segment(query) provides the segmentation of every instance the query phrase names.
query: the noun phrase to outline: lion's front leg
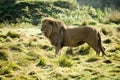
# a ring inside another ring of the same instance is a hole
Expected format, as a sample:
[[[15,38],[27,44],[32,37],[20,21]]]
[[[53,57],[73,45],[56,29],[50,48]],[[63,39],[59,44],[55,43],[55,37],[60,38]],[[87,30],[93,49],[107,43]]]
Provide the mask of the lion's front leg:
[[[56,55],[60,54],[61,56],[61,48],[59,47],[55,47],[55,55]]]

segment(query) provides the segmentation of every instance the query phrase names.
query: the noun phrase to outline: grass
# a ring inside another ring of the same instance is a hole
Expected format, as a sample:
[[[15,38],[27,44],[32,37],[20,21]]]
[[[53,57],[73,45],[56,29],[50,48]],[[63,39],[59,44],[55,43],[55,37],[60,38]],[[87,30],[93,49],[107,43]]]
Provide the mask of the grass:
[[[10,36],[12,38],[19,38],[20,34],[16,32],[12,31],[9,31],[7,34],[7,36]]]
[[[119,24],[120,22],[120,11],[116,10],[111,10],[108,16],[107,15],[108,21],[105,22],[110,23],[112,22],[113,23]]]
[[[86,62],[94,62],[99,60],[99,58],[95,57],[91,57],[87,59]]]
[[[69,57],[63,56],[61,56],[58,60],[60,66],[65,67],[71,67],[72,65],[72,61]]]
[[[13,28],[13,31],[16,32],[19,30],[19,35],[23,34],[23,31],[27,31],[27,35],[29,35],[29,38],[28,36],[24,36],[25,38],[25,40],[19,41],[21,38],[19,37],[13,38],[6,36],[7,37],[2,39],[5,41],[0,44],[0,48],[2,55],[0,66],[1,68],[1,78],[4,79],[8,79],[8,78],[6,75],[10,76],[11,75],[13,76],[9,77],[11,79],[51,79],[49,80],[56,79],[54,80],[61,79],[68,79],[66,80],[73,79],[106,79],[108,75],[106,74],[108,74],[112,75],[114,72],[114,77],[118,78],[119,78],[119,67],[117,70],[116,68],[119,64],[120,59],[119,55],[120,49],[119,51],[119,46],[116,41],[117,40],[113,39],[107,35],[111,41],[112,42],[108,44],[111,45],[114,43],[114,44],[113,48],[110,45],[108,48],[107,46],[107,50],[109,47],[111,48],[105,52],[110,55],[105,59],[101,56],[102,57],[97,57],[97,55],[95,55],[92,49],[91,50],[87,44],[74,48],[73,49],[72,53],[75,55],[67,54],[62,54],[61,56],[55,57],[54,54],[54,48],[50,45],[49,41],[45,38],[40,38],[38,37],[43,35],[37,35],[40,33],[38,27],[35,28],[30,29],[28,28],[24,28],[24,30],[19,28]],[[2,28],[4,30],[2,30],[4,35],[8,33],[10,29]],[[97,76],[98,74],[102,75],[104,74],[105,76],[103,77]],[[113,49],[114,48],[116,52],[112,51],[108,51]],[[5,40],[8,38],[12,39],[9,41]],[[104,43],[105,48],[106,47],[108,43]],[[66,53],[64,52],[66,48],[62,50],[62,53]],[[109,76],[109,78],[107,79],[113,78],[113,76]],[[29,45],[30,42],[32,42],[32,45]],[[115,34],[111,35],[113,36],[117,35]],[[33,43],[37,45],[35,45],[33,47]],[[103,38],[105,36],[102,36],[102,40]],[[3,55],[8,55],[4,57]],[[44,78],[42,77],[44,74]],[[35,30],[36,32],[36,33],[34,32]],[[79,54],[76,53],[81,53]],[[83,55],[80,54],[85,54]],[[117,55],[114,54],[119,54]]]
[[[0,50],[0,60],[7,60],[8,58],[8,52],[5,50]]]
[[[11,70],[7,67],[3,67],[0,71],[0,75],[4,75],[12,73],[11,72]]]
[[[9,24],[9,29],[8,26],[8,22],[0,23],[0,79],[7,80],[61,80],[115,80],[120,79],[120,64],[119,66],[120,61],[120,57],[119,52],[120,54],[119,32],[119,24],[113,21],[107,23],[105,22],[111,18],[106,16],[109,14],[109,13],[107,9],[103,10],[90,7],[90,11],[88,11],[88,7],[84,6],[79,8],[77,4],[76,6],[76,2],[72,2],[73,0],[69,2],[65,1],[62,1],[52,0],[52,2],[42,0],[38,1],[25,0],[20,2],[19,1],[16,5],[12,5],[13,9],[9,9],[9,11],[14,11],[14,9],[16,10],[15,6],[18,6],[17,12],[14,13],[16,14],[22,9],[23,13],[19,15],[22,17],[9,15],[10,16],[14,17],[14,19],[12,19],[8,20]],[[54,50],[55,51],[54,47],[50,44],[49,40],[41,35],[40,26],[40,20],[46,16],[51,16],[55,18],[59,19],[63,21],[68,25],[87,25],[87,26],[91,25],[95,27],[98,31],[100,31],[102,43],[105,48],[106,48],[106,52],[108,56],[102,56],[94,55],[95,51],[92,49],[86,44],[73,48],[72,51],[68,51],[68,55],[67,52],[66,54],[67,48],[63,48],[61,52],[63,54],[59,56],[55,56]],[[114,12],[119,15],[119,12]],[[6,14],[1,17],[1,18],[5,16],[6,16]],[[66,3],[61,5],[60,3]]]
[[[46,59],[42,56],[40,56],[39,61],[37,64],[37,66],[45,66],[46,64]]]

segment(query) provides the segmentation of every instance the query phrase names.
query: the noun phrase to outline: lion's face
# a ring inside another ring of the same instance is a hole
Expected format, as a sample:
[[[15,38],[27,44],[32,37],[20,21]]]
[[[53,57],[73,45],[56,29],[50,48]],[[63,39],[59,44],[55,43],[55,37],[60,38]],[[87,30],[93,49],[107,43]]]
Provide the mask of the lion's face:
[[[43,34],[47,37],[49,37],[51,35],[52,31],[52,26],[49,21],[42,21],[41,30]]]
[[[42,25],[41,26],[41,30],[42,32],[45,36],[46,37],[50,40],[51,44],[56,47],[56,53],[58,53],[59,49],[63,47],[64,43],[63,45],[63,41],[64,37],[65,29],[67,29],[66,25],[61,21],[58,20],[50,17],[45,17],[47,18],[43,18],[41,21]]]

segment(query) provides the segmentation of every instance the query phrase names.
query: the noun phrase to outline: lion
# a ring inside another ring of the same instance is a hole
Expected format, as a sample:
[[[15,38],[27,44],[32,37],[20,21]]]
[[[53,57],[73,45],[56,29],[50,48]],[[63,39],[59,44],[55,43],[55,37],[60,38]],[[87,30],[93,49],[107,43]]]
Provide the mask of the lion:
[[[63,42],[62,39],[63,41],[63,34],[64,30],[68,27],[61,21],[50,17],[46,17],[41,20],[42,25],[41,26],[41,30],[44,34],[50,41],[51,43],[55,48],[55,52],[57,55],[59,51],[62,47],[61,46]]]
[[[94,28],[92,27],[84,26],[80,26],[72,28],[68,28],[62,21],[52,18],[48,17],[43,19],[42,18],[42,23],[41,30],[48,39],[49,39],[51,43],[55,48],[55,53],[58,54],[61,49],[65,46],[74,47],[76,47],[85,43],[86,43],[96,51],[96,54],[100,54],[101,51],[102,53],[102,55],[106,55],[105,52],[105,48],[102,46],[100,33]]]

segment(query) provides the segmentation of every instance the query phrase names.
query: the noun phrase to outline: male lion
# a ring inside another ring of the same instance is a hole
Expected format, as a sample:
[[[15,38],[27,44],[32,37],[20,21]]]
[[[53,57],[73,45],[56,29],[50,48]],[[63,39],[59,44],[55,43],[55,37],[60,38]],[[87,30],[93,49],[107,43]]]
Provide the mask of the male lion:
[[[58,54],[59,50],[63,47],[61,47],[63,43],[63,33],[66,28],[66,25],[62,22],[56,19],[49,17],[45,17],[47,18],[43,18],[41,22],[42,22],[41,29],[41,30],[44,34],[50,41],[53,46],[55,46],[55,53]]]
[[[59,50],[63,48],[65,46],[76,47],[85,43],[86,43],[95,50],[97,54],[100,54],[100,51],[102,51],[102,54],[105,55],[106,55],[104,50],[105,50],[103,46],[101,44],[101,40],[100,33],[95,29],[91,27],[84,26],[72,28],[66,28],[66,25],[62,22],[56,19],[47,17],[48,18],[44,18],[42,21],[42,23],[41,30],[44,34],[50,41],[53,46],[55,46],[55,51],[56,49],[55,53],[58,54]]]

